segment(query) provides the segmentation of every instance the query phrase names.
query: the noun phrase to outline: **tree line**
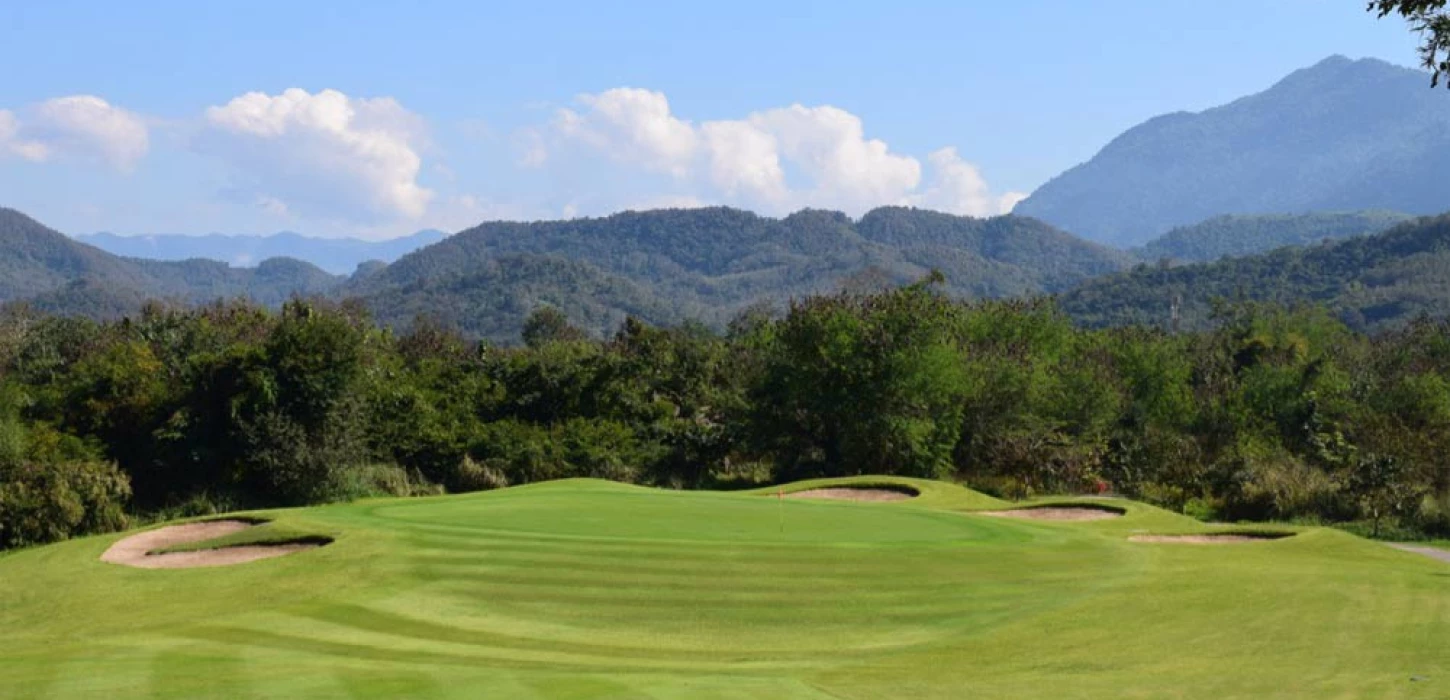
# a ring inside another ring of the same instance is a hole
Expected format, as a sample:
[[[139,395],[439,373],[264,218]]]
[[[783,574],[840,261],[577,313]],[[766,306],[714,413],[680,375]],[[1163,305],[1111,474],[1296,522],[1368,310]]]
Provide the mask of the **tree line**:
[[[628,319],[610,338],[593,339],[550,306],[537,309],[525,324],[521,348],[475,342],[443,324],[422,317],[403,334],[379,327],[358,304],[296,298],[277,311],[239,301],[184,309],[152,304],[136,316],[106,323],[12,308],[0,315],[0,549],[120,528],[135,520],[391,495],[464,492],[566,477],[593,477],[672,488],[728,488],[819,476],[889,474],[950,479],[1008,498],[1107,489],[1207,519],[1313,521],[1404,537],[1450,534],[1450,325],[1425,319],[1376,336],[1353,331],[1322,308],[1244,304],[1218,307],[1212,329],[1177,334],[1144,327],[1087,329],[1076,326],[1049,300],[964,302],[943,294],[937,277],[907,287],[806,297],[777,312],[760,307],[739,315],[723,333],[689,323],[663,329]]]

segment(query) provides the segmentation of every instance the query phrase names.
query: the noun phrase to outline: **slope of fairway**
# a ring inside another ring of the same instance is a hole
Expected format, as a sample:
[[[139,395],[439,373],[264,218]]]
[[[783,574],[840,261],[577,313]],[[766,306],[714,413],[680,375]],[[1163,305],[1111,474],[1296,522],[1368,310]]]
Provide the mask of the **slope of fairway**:
[[[331,537],[326,548],[215,570],[141,570],[103,563],[97,558],[120,534],[0,555],[0,696],[247,696],[660,697],[1444,697],[1450,693],[1450,565],[1331,531],[1310,530],[1280,541],[1209,547],[1128,542],[1131,533],[1202,530],[1180,516],[1124,501],[1122,518],[1084,523],[1029,522],[970,514],[1005,504],[953,485],[890,480],[919,488],[921,497],[887,504],[776,499],[766,492],[706,493],[661,491],[588,480],[571,480],[461,496],[378,501],[260,514],[276,520],[260,529]]]

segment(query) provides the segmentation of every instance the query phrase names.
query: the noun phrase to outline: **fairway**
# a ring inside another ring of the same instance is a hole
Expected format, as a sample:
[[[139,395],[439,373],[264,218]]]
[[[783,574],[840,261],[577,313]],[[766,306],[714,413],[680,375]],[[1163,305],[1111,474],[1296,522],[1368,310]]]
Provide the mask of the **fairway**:
[[[306,535],[333,538],[328,546],[225,568],[140,570],[98,560],[119,533],[0,555],[0,697],[618,697],[756,698],[761,697],[1444,698],[1450,692],[1450,565],[1331,530],[1307,529],[1285,539],[1205,546],[1128,541],[1135,534],[1199,534],[1211,528],[1165,511],[1121,500],[1122,518],[1055,522],[973,515],[1009,505],[953,485],[879,478],[801,483],[788,492],[851,483],[912,485],[919,497],[883,503],[777,498],[776,490],[730,493],[664,491],[591,480],[569,480],[459,496],[388,500],[259,513],[273,522],[245,532],[260,540]]]

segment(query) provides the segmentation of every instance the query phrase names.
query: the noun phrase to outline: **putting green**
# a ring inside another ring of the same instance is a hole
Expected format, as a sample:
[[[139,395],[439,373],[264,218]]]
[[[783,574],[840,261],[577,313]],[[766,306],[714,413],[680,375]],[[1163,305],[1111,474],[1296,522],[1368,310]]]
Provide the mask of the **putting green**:
[[[1126,517],[1090,522],[1030,522],[970,515],[1003,503],[953,485],[877,478],[803,483],[790,489],[889,483],[915,486],[920,497],[886,504],[777,499],[775,490],[735,493],[668,492],[587,480],[564,481],[463,496],[377,501],[259,514],[276,520],[244,536],[264,540],[303,533],[333,537],[334,544],[299,554],[215,569],[145,570],[107,564],[97,558],[120,534],[0,555],[0,696],[138,696],[773,697],[1447,697],[1450,687],[1450,565],[1331,531],[1313,529],[1283,540],[1206,547],[1128,542],[1131,533],[1199,533],[1207,528],[1163,511],[1122,501]]]

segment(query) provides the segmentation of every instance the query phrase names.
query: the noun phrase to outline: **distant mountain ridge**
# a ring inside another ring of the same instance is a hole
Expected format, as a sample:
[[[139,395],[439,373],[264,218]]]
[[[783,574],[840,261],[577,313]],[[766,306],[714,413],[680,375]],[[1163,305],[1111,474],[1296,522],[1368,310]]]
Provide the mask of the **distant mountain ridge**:
[[[362,298],[386,324],[405,325],[419,314],[434,314],[472,334],[501,340],[513,338],[529,310],[544,302],[559,307],[596,334],[613,331],[628,312],[656,324],[692,319],[720,327],[745,307],[839,289],[843,286],[897,284],[919,279],[935,268],[945,273],[948,292],[967,297],[1003,297],[1062,291],[1089,277],[1125,268],[1129,255],[1087,242],[1033,219],[1013,216],[979,219],[897,207],[876,209],[856,221],[837,211],[805,210],[777,219],[725,207],[627,212],[603,218],[525,223],[488,222],[411,254],[377,272],[349,280],[337,294]],[[514,265],[531,271],[528,280],[506,268]]]
[[[15,210],[0,208],[0,302],[24,301],[44,311],[111,318],[135,311],[148,298],[194,304],[222,298],[247,297],[264,304],[277,305],[293,294],[313,295],[327,293],[343,280],[305,262],[282,258],[269,260],[255,268],[232,268],[221,262],[202,260],[170,262],[119,257],[72,239]]]
[[[1351,326],[1368,331],[1397,327],[1422,314],[1440,318],[1450,317],[1450,214],[1413,220],[1383,232],[1316,246],[1282,248],[1268,253],[1176,267],[1144,264],[1122,273],[1090,280],[1060,298],[1061,308],[1079,322],[1092,327],[1137,324],[1164,327],[1170,325],[1173,305],[1178,304],[1181,329],[1201,328],[1209,324],[1214,300],[1324,304]]]
[[[308,262],[332,274],[345,275],[353,273],[361,263],[377,260],[391,262],[408,253],[444,239],[448,234],[430,228],[408,236],[380,241],[372,241],[354,238],[315,238],[288,231],[262,236],[211,234],[197,236],[167,235],[121,236],[106,232],[77,235],[77,240],[120,256],[169,261],[200,259],[220,261],[235,267],[253,267],[270,258],[291,258]]]
[[[544,304],[560,308],[576,324],[597,335],[611,334],[628,315],[662,326],[696,320],[719,329],[746,308],[766,304],[779,308],[793,298],[845,289],[867,290],[914,281],[937,269],[944,274],[946,292],[964,298],[1015,297],[1057,294],[1064,311],[1085,325],[1167,324],[1176,301],[1184,328],[1208,324],[1214,298],[1324,303],[1357,328],[1391,328],[1420,313],[1450,317],[1450,215],[1412,220],[1375,234],[1198,264],[1136,264],[1130,254],[1087,242],[1035,219],[1013,215],[980,219],[900,207],[879,208],[856,220],[836,211],[804,210],[779,219],[717,206],[704,209],[627,212],[603,218],[525,223],[487,222],[404,256],[392,265],[368,264],[351,277],[332,276],[308,263],[279,257],[247,269],[207,260],[172,262],[123,258],[72,240],[12,210],[0,209],[0,302],[22,302],[49,312],[109,318],[135,312],[149,298],[193,304],[243,296],[274,307],[293,294],[360,300],[382,324],[404,329],[420,316],[430,316],[477,338],[515,344],[526,316]],[[1194,228],[1200,233],[1178,243],[1266,245],[1274,236],[1314,237],[1383,223],[1395,214],[1369,213],[1213,219]],[[1267,226],[1273,236],[1245,236]]]
[[[805,295],[847,288],[866,289],[914,281],[938,269],[946,276],[948,292],[965,297],[999,297],[1061,292],[1090,277],[1122,269],[1133,261],[1128,254],[1082,240],[1034,219],[1014,216],[979,219],[899,207],[877,208],[857,221],[837,211],[805,210],[777,219],[725,207],[627,212],[603,218],[524,223],[488,222],[412,252],[392,264],[366,263],[349,278],[331,275],[306,262],[276,257],[249,269],[200,258],[176,262],[123,258],[68,238],[12,210],[0,210],[0,302],[24,301],[46,311],[107,317],[133,312],[151,297],[196,304],[226,297],[247,297],[272,306],[295,294],[358,298],[385,324],[405,328],[421,315],[432,316],[476,337],[515,343],[525,317],[540,305],[554,305],[595,335],[611,333],[629,315],[660,325],[695,320],[721,328],[743,308],[762,303],[778,305]]]
[[[1225,257],[1236,257],[1261,253],[1287,246],[1301,246],[1381,232],[1415,217],[1385,210],[1359,212],[1331,212],[1300,214],[1222,215],[1193,225],[1176,228],[1133,252],[1147,263],[1167,259],[1177,262],[1210,262]]]
[[[1450,206],[1446,196],[1450,175],[1450,91],[1429,89],[1427,74],[1372,59],[1352,60],[1339,55],[1293,73],[1265,91],[1200,113],[1174,113],[1154,118],[1117,137],[1090,160],[1050,180],[1017,206],[1013,213],[1036,217],[1091,240],[1123,247],[1139,245],[1168,230],[1225,214],[1257,214],[1291,211],[1343,211],[1385,209],[1416,215],[1436,214]]]

